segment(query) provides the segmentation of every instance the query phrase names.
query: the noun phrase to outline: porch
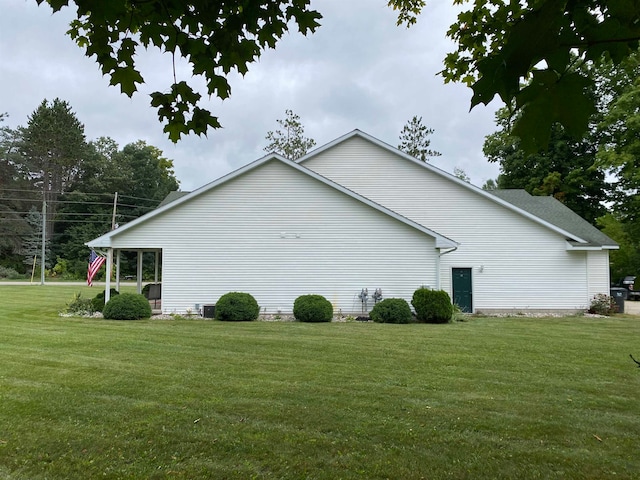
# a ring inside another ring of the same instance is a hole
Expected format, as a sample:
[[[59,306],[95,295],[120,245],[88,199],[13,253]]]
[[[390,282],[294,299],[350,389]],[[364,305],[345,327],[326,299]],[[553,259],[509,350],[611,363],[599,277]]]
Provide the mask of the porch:
[[[119,249],[107,248],[106,255],[105,304],[110,298],[110,291],[112,284],[111,280],[114,275],[114,264],[115,266],[115,289],[119,291],[121,283],[121,268],[122,252],[136,252],[136,273],[135,277],[137,293],[142,294],[143,286],[143,264],[144,254],[149,252],[154,254],[153,277],[153,283],[149,290],[148,298],[154,314],[161,313],[162,304],[161,271],[162,249],[158,248],[128,249]],[[129,276],[124,280],[130,280]]]

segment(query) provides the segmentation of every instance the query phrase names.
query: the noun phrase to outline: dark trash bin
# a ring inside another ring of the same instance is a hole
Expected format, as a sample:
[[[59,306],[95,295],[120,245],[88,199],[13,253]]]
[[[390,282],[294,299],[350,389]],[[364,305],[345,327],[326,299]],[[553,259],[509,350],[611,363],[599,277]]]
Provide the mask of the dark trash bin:
[[[615,301],[618,308],[618,313],[624,313],[625,301],[627,294],[626,288],[610,288],[610,295]]]
[[[215,318],[215,309],[216,305],[214,304],[210,304],[212,305],[203,305],[203,317],[206,318]]]

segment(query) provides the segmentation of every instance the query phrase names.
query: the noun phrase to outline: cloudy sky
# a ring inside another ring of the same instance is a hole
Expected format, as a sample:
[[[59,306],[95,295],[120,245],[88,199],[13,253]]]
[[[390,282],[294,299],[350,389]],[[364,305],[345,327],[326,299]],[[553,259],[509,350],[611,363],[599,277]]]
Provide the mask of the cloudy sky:
[[[306,38],[293,30],[278,43],[276,50],[266,51],[257,63],[250,65],[247,76],[231,76],[232,96],[223,102],[213,98],[208,105],[224,126],[205,137],[189,136],[175,145],[165,138],[154,108],[149,106],[149,92],[167,90],[173,80],[171,56],[157,52],[144,53],[137,60],[147,83],[131,99],[109,85],[108,78],[102,76],[96,63],[85,55],[65,34],[74,12],[68,8],[53,15],[48,5],[38,6],[35,0],[3,0],[0,21],[0,111],[10,114],[6,124],[12,127],[26,124],[29,116],[44,99],[60,98],[69,102],[82,124],[89,141],[105,135],[112,138],[121,146],[140,139],[163,150],[165,157],[173,159],[181,190],[192,190],[264,155],[266,132],[279,128],[275,119],[284,118],[285,109],[291,109],[302,118],[306,136],[316,139],[318,147],[356,128],[396,147],[402,126],[414,115],[422,116],[424,125],[434,129],[431,147],[444,154],[430,162],[451,173],[455,166],[463,169],[477,186],[497,176],[498,168],[485,160],[482,154],[483,137],[495,131],[494,112],[500,105],[495,102],[488,107],[478,106],[469,112],[471,91],[463,85],[445,84],[437,74],[442,68],[442,59],[454,47],[444,34],[457,15],[451,0],[431,0],[414,27],[396,27],[396,16],[383,0],[314,0],[311,4],[323,14],[322,27]],[[178,64],[179,80],[192,80],[189,69]]]

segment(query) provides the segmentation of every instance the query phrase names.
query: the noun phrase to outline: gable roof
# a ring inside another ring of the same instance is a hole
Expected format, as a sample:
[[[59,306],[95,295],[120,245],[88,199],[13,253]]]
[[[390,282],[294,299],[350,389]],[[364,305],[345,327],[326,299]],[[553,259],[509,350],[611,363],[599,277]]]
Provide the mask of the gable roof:
[[[577,228],[573,231],[568,230],[562,222],[549,221],[551,216],[540,216],[535,213],[535,209],[528,210],[517,204],[509,201],[462,180],[447,172],[427,162],[423,162],[400,150],[362,131],[356,129],[312,151],[297,160],[297,163],[301,164],[329,149],[354,137],[358,137],[372,143],[385,150],[395,155],[413,163],[449,181],[460,185],[493,202],[498,204],[564,236],[575,245],[592,246],[601,246],[610,245],[610,243],[592,245],[590,240],[581,235],[586,228]],[[586,223],[582,218],[570,210],[568,211]],[[616,244],[607,237],[608,241],[616,246],[611,248],[617,248]],[[575,220],[571,225],[579,223]]]
[[[103,248],[111,246],[111,238],[122,234],[131,228],[145,222],[149,221],[156,216],[189,202],[203,194],[210,191],[223,184],[248,173],[268,162],[277,161],[306,175],[350,197],[435,239],[436,248],[456,248],[458,243],[430,229],[346,188],[311,170],[279,155],[273,153],[265,156],[189,193],[185,192],[179,192],[175,195],[167,196],[158,208],[122,226],[86,243],[90,248]]]
[[[490,193],[509,202],[526,211],[546,220],[548,222],[565,229],[586,240],[586,244],[579,244],[586,247],[601,247],[610,249],[614,249],[618,248],[618,244],[613,240],[552,196],[533,196],[524,190],[520,189],[508,189],[504,190],[495,190]]]

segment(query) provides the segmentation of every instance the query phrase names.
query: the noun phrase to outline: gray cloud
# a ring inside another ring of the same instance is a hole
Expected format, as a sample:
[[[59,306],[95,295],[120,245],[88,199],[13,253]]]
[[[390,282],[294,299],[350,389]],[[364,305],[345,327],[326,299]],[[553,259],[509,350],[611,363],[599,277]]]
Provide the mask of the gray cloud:
[[[70,9],[52,15],[49,6],[38,7],[34,1],[4,4],[0,25],[0,112],[9,112],[9,126],[22,125],[43,99],[60,98],[69,102],[85,127],[87,138],[109,136],[121,145],[141,139],[162,149],[167,157],[173,159],[177,176],[184,190],[194,189],[264,155],[266,131],[277,129],[276,121],[288,107],[301,116],[307,134],[321,145],[356,128],[360,129],[392,145],[397,145],[400,128],[414,115],[422,116],[424,124],[433,129],[432,147],[444,154],[431,162],[450,173],[456,166],[465,170],[476,185],[497,176],[498,168],[486,162],[481,152],[484,136],[494,131],[493,115],[497,105],[477,107],[469,113],[470,89],[460,85],[445,85],[437,73],[447,52],[454,48],[444,35],[457,14],[449,2],[429,3],[416,25],[408,29],[395,26],[396,16],[383,0],[320,0],[312,2],[323,14],[322,27],[313,35],[305,37],[294,31],[284,37],[275,50],[266,51],[245,77],[231,75],[232,96],[226,100],[210,99],[209,106],[220,119],[224,128],[209,133],[208,137],[189,137],[174,145],[165,138],[154,109],[149,106],[148,94],[155,90],[166,90],[172,81],[171,56],[157,52],[142,53],[139,60],[146,83],[131,99],[119,93],[100,72],[96,63],[82,53],[65,34],[72,16]],[[192,80],[190,70],[182,63],[177,67],[180,79]]]

